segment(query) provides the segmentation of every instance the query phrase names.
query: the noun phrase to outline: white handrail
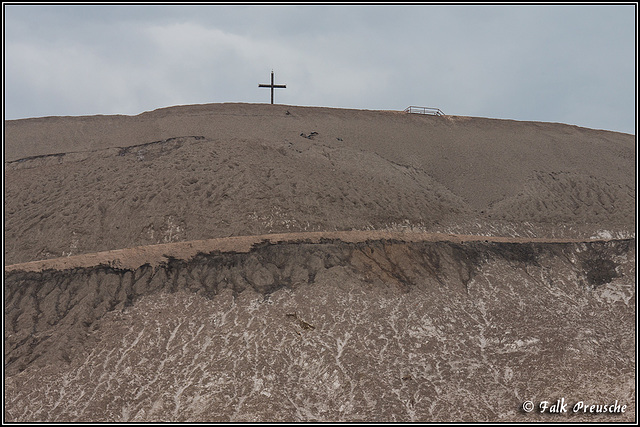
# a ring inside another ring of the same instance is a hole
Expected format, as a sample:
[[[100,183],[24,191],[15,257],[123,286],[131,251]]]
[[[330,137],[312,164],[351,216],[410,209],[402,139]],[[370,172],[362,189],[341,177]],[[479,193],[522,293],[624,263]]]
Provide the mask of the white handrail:
[[[424,114],[442,116],[445,114],[438,108],[427,107],[409,106],[404,111],[404,112],[411,113]]]

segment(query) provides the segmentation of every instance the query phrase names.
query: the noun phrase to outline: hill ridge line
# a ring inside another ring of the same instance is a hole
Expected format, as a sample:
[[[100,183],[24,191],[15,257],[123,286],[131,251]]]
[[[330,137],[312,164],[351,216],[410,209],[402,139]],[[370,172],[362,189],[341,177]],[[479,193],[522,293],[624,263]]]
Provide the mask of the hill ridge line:
[[[400,231],[371,231],[353,230],[349,231],[279,233],[257,235],[235,236],[180,242],[174,242],[118,249],[14,264],[5,266],[5,272],[22,271],[67,270],[77,268],[87,268],[104,265],[120,269],[136,269],[143,265],[148,264],[154,267],[164,263],[169,258],[187,260],[201,253],[246,253],[259,244],[301,243],[319,244],[328,241],[339,241],[345,243],[360,243],[368,241],[393,240],[405,243],[414,242],[445,242],[456,243],[475,242],[523,244],[532,243],[549,243],[553,244],[605,242],[633,240],[636,236],[625,238],[587,238],[575,239],[492,236]]]

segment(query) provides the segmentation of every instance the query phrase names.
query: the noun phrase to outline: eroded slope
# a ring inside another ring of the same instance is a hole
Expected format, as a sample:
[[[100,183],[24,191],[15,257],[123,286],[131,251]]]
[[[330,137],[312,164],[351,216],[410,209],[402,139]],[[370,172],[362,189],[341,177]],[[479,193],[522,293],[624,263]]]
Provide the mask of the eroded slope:
[[[265,244],[245,253],[203,254],[187,262],[175,259],[156,269],[146,266],[133,271],[101,267],[63,271],[6,273],[6,420],[91,421],[202,421],[397,420],[445,421],[549,420],[519,411],[522,401],[560,398],[610,404],[616,399],[630,406],[626,416],[598,416],[598,420],[633,420],[635,401],[634,371],[635,241],[552,244],[472,243],[372,241],[350,244],[337,241],[318,244]]]

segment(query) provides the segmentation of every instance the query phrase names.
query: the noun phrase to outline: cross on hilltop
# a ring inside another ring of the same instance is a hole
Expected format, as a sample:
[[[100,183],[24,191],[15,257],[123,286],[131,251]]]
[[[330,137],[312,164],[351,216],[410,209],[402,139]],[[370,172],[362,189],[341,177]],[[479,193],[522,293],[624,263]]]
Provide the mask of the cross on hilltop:
[[[274,73],[272,69],[271,74],[271,84],[259,84],[259,87],[270,88],[271,88],[271,104],[274,104],[274,88],[286,88],[286,85],[275,85],[274,82]]]

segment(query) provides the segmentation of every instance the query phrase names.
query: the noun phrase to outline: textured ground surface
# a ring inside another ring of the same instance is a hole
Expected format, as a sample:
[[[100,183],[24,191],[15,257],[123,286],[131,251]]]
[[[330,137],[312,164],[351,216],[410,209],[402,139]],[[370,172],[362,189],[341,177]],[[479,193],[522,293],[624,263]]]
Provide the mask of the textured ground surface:
[[[604,231],[626,237],[634,227],[635,185],[634,160],[634,136],[557,124],[416,115],[394,112],[242,104],[173,107],[136,116],[27,119],[6,123],[5,220],[5,265],[57,257],[159,243],[296,231],[308,231],[413,229],[449,233],[549,237],[590,237]]]
[[[557,124],[271,105],[222,104],[168,108],[136,116],[62,117],[5,122],[5,280],[4,287],[5,421],[25,421],[635,421],[636,397],[635,136]],[[522,403],[565,398],[569,414],[524,413]],[[573,403],[628,405],[624,414],[571,414]]]
[[[201,255],[188,262],[175,260],[160,268],[142,267],[134,271],[101,267],[68,271],[14,272],[6,276],[6,379],[5,392],[8,420],[83,421],[165,421],[428,420],[589,420],[630,421],[635,415],[635,254],[633,241],[555,244],[471,243],[370,241],[361,243],[288,244],[266,245],[244,254]],[[570,402],[613,403],[616,399],[630,408],[626,414],[563,418],[541,417],[519,411],[523,401],[554,400],[563,397]]]

